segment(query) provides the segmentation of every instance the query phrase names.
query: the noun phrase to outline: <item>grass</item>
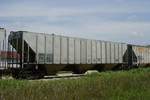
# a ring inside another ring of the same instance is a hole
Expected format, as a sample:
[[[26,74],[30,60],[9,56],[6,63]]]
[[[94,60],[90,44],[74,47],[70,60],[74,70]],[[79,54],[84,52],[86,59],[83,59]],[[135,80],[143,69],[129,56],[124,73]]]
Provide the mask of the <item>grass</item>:
[[[65,78],[57,80],[41,81],[34,80],[34,81],[25,80],[7,79],[0,79],[0,100],[74,100],[125,100],[149,100],[150,98],[150,68],[138,68],[140,69],[135,69],[127,71],[109,71],[100,73],[96,72],[94,73],[88,74],[80,78],[71,79],[67,79]]]

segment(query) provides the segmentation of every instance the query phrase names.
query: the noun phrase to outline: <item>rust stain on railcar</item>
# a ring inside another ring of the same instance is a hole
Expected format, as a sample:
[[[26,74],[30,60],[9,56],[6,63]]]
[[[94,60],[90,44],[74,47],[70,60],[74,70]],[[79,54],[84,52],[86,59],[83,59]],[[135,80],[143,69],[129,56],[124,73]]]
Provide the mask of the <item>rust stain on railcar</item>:
[[[141,50],[142,51],[140,47],[138,47],[139,54],[141,54]]]
[[[150,54],[150,47],[148,47],[148,54]]]
[[[136,54],[137,51],[136,48],[138,47],[134,45],[132,47]]]
[[[138,61],[139,59],[139,64],[143,63],[142,62],[142,54],[143,48],[139,46],[138,45],[139,56]]]

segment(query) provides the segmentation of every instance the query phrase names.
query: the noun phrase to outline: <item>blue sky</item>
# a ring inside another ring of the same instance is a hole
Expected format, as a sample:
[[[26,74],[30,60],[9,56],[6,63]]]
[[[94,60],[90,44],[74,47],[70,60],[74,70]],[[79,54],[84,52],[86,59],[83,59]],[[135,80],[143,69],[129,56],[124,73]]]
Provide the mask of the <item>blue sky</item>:
[[[15,31],[22,30],[36,32],[47,33],[51,34],[52,33],[59,35],[63,35],[68,36],[84,38],[99,40],[103,40],[117,42],[127,43],[131,44],[146,45],[150,44],[150,0],[1,0],[0,5],[0,27],[3,27],[7,29],[7,34],[11,31]]]

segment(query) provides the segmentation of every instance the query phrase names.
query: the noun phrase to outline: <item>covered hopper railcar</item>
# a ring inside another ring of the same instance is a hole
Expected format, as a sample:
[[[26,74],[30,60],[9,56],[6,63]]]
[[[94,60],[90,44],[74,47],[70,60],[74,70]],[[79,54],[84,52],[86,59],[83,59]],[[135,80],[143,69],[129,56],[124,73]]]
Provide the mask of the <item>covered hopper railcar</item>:
[[[75,73],[83,73],[87,71],[88,70],[96,70],[100,71],[105,70],[124,68],[124,69],[132,67],[145,66],[149,64],[150,62],[150,49],[149,47],[145,47],[129,45],[123,43],[107,42],[108,41],[92,40],[79,38],[69,37],[51,34],[45,34],[23,31],[19,31],[17,32],[11,32],[11,33],[8,38],[8,41],[13,47],[20,55],[20,64],[19,62],[20,67],[18,68],[11,68],[13,72],[12,75],[16,78],[42,78],[46,75],[50,75],[55,74],[59,71],[64,70],[69,70],[74,72]]]

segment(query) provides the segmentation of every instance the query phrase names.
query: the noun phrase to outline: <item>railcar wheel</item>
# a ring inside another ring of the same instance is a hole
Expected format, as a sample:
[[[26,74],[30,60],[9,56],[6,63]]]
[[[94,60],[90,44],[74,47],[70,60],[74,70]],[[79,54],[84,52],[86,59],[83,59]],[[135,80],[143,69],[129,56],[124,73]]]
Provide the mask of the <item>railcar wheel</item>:
[[[98,72],[102,72],[105,71],[104,67],[102,67],[104,66],[100,67],[98,69],[97,68]]]
[[[31,71],[22,70],[21,72],[20,70],[19,77],[19,78],[24,79],[33,79],[34,78]]]
[[[74,74],[83,74],[87,71],[81,70],[74,70],[74,72],[73,70]]]
[[[16,79],[20,78],[19,77],[19,75],[17,74],[12,73],[12,77]]]
[[[40,71],[39,73],[38,71],[38,79],[43,79],[45,75],[45,72],[44,71]]]
[[[19,73],[19,78],[22,79],[40,79],[44,78],[45,74],[45,72],[43,71],[38,71],[40,70],[36,71],[24,70],[21,70]]]

